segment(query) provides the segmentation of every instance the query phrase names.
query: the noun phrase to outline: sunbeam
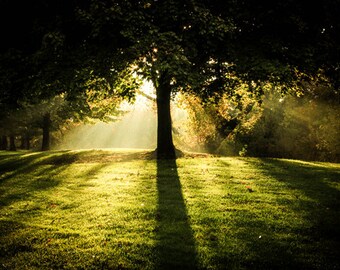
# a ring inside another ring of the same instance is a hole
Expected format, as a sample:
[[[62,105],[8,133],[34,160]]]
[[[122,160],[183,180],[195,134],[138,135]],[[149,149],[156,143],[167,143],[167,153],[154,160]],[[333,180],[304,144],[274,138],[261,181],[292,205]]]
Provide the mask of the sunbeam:
[[[105,148],[130,148],[151,149],[156,147],[156,115],[155,106],[153,100],[155,98],[153,88],[150,82],[145,81],[140,91],[137,92],[136,101],[132,104],[125,102],[121,105],[121,109],[127,112],[121,119],[111,123],[98,122],[95,124],[83,124],[75,128],[64,137],[63,141],[58,147],[58,149],[82,149]]]

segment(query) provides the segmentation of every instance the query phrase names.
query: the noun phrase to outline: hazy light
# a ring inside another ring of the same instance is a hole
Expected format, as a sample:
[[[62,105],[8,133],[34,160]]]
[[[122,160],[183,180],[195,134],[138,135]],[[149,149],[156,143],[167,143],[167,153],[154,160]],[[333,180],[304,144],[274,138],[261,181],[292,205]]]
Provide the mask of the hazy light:
[[[155,102],[156,98],[155,90],[151,82],[145,81],[141,89],[137,91],[136,101],[133,105],[125,102],[121,105],[121,109],[127,112],[119,121],[109,123],[99,122],[95,124],[86,124],[80,125],[65,135],[63,140],[56,149],[84,149],[107,148],[122,148],[155,149],[157,140],[157,121],[156,106]],[[185,108],[181,108],[179,101],[175,98],[172,102],[171,106],[171,110],[173,129],[173,135],[175,146],[183,150],[192,150],[193,148],[203,150],[198,146],[193,146],[195,140],[190,138],[197,137],[189,127],[191,121],[188,112]],[[188,140],[192,143],[188,146]]]
[[[110,123],[99,122],[95,124],[91,124],[81,125],[75,128],[73,131],[66,135],[63,141],[58,148],[65,149],[81,149],[104,148],[135,148],[152,149],[156,147],[156,112],[153,102],[141,94],[137,94],[136,101],[133,105],[125,102],[121,105],[121,109],[127,112],[120,120]],[[145,82],[142,87],[141,91],[154,99],[155,96],[151,82]]]

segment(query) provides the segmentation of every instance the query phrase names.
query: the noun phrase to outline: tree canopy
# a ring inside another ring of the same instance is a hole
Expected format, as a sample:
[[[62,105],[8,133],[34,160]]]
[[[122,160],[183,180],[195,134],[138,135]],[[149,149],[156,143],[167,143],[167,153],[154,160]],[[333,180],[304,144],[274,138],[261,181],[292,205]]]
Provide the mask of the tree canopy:
[[[247,82],[250,90],[260,93],[263,84],[269,82],[279,86],[283,89],[295,87],[300,83],[321,75],[334,89],[339,90],[339,36],[339,21],[337,17],[340,10],[339,0],[326,0],[321,2],[299,1],[286,1],[192,0],[142,0],[138,1],[120,0],[79,0],[47,1],[37,0],[32,3],[27,1],[1,1],[1,9],[4,14],[2,25],[17,24],[19,16],[23,22],[11,30],[4,31],[6,37],[1,49],[2,60],[1,65],[2,80],[1,87],[3,92],[2,101],[8,96],[15,97],[26,95],[42,97],[65,91],[70,98],[76,99],[83,91],[88,90],[86,83],[90,77],[97,83],[90,86],[102,88],[129,98],[134,96],[135,84],[131,83],[125,84],[117,83],[122,74],[135,74],[152,81],[156,89],[158,114],[158,130],[157,153],[159,157],[174,158],[175,152],[172,137],[170,106],[171,95],[177,91],[189,91],[201,96],[204,100],[212,96],[216,97],[227,92],[233,95],[233,90],[237,84]],[[8,70],[16,71],[10,76],[6,75]],[[23,61],[28,68],[17,62]]]

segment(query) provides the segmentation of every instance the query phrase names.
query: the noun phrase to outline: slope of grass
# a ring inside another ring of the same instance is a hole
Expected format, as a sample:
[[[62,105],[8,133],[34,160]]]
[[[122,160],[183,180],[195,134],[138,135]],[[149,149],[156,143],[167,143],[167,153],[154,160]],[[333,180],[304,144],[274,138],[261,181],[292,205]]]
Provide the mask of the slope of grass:
[[[340,269],[340,164],[307,162],[293,160],[213,157],[181,158],[175,161],[157,161],[149,158],[148,154],[142,151],[98,151],[59,151],[43,153],[17,152],[0,152],[0,269],[312,269]]]

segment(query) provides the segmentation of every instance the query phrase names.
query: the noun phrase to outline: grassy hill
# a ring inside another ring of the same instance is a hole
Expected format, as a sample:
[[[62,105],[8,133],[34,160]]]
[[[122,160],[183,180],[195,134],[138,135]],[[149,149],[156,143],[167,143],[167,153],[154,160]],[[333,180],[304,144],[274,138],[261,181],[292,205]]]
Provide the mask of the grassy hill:
[[[188,155],[175,161],[157,161],[144,151],[121,150],[113,151],[90,150],[86,151],[16,152],[0,152],[0,269],[313,269],[340,269],[340,164],[309,162],[294,160],[247,158],[233,158],[196,155]]]

